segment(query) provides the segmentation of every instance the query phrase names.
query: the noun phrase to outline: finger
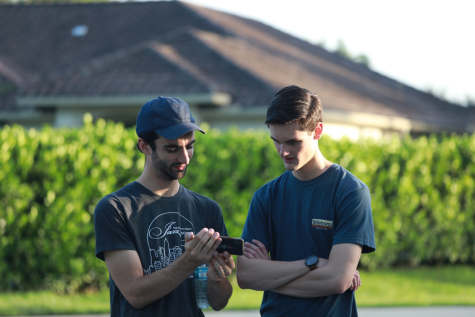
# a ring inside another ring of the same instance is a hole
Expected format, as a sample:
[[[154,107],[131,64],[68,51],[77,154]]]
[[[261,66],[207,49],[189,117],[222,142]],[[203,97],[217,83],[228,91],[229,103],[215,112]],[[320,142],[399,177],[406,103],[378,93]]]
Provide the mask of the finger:
[[[192,232],[187,232],[185,235],[185,243],[189,242],[190,241],[194,238],[194,233]]]
[[[199,242],[200,246],[200,251],[206,252],[207,253],[214,243],[217,238],[217,234],[218,235],[220,234],[215,233],[213,229],[209,229],[202,237]]]
[[[264,244],[263,244],[258,240],[254,239],[253,242],[254,243],[259,247],[259,252],[261,252],[264,257],[262,258],[267,258],[268,256],[268,251]]]
[[[255,256],[254,256],[248,252],[244,252],[244,256],[245,256],[249,259],[255,259]]]
[[[261,249],[257,246],[251,243],[246,243],[246,247],[250,250],[247,252],[250,252],[254,254],[257,258],[265,258],[263,253]]]
[[[218,278],[219,279],[221,279],[225,277],[226,276],[224,271],[221,265],[216,258],[212,258],[211,261],[213,265],[216,270]]]
[[[216,279],[218,278],[218,274],[215,267],[214,266],[212,259],[211,258],[208,264],[208,266],[207,275],[208,279],[214,280],[216,277]]]
[[[244,250],[250,252],[248,251],[252,251],[251,250],[257,253],[257,251],[256,251],[250,247],[249,247],[245,245],[244,248]]]
[[[189,241],[189,244],[191,248],[195,248],[198,243],[200,243],[200,242],[202,238],[208,231],[208,229],[207,228],[203,228],[200,232],[195,235],[194,235],[193,239]]]
[[[252,243],[246,242],[245,245],[245,247],[249,248],[256,251],[257,252],[261,249],[256,245]]]
[[[219,238],[220,234],[217,232],[215,233],[214,233],[207,245],[206,248],[207,251],[206,256],[209,258],[211,258],[219,245],[221,244],[222,240],[223,239]]]
[[[220,269],[218,269],[218,272],[223,272],[224,274],[224,276],[228,276],[231,274],[232,270],[228,265],[226,261],[219,253],[215,251],[213,255],[214,259],[217,261],[220,266]]]
[[[225,253],[219,255],[222,259],[225,265],[223,267],[225,271],[227,276],[230,275],[235,268],[235,263],[233,258],[231,254],[227,251],[223,252]]]
[[[254,250],[250,248],[246,247],[245,247],[244,251],[251,254],[256,258],[260,258],[260,256],[257,251]]]
[[[267,252],[267,249],[266,248],[259,240],[253,239],[253,243],[256,244],[259,248],[265,252]]]
[[[233,257],[232,256],[229,252],[225,251],[223,254],[229,267],[232,269],[230,270],[234,270],[236,266],[235,267],[235,262]]]
[[[200,232],[199,232],[194,236],[198,239],[200,239],[209,232],[210,229],[206,228],[202,228],[204,229],[200,230]]]

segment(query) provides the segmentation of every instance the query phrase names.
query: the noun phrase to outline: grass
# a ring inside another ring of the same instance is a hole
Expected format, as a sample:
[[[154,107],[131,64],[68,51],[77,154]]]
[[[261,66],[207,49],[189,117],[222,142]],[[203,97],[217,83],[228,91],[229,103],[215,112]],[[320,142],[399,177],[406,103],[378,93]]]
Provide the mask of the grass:
[[[470,305],[475,305],[475,267],[469,266],[449,266],[439,268],[425,267],[413,269],[399,269],[383,270],[372,272],[360,272],[363,284],[356,293],[356,299],[359,307],[410,306]],[[29,315],[62,314],[109,313],[109,292],[103,292],[92,294],[62,295],[63,296],[48,292],[29,292],[27,293],[6,293],[0,294],[0,316]],[[234,292],[226,309],[258,309],[262,299],[262,293],[250,290],[241,290],[237,285],[234,275],[231,280],[233,284]]]
[[[376,307],[389,306],[430,306],[453,305],[475,305],[475,267],[471,266],[456,266],[452,267],[432,268],[401,269],[371,272],[361,272],[363,286],[356,292],[356,299],[358,307],[378,306]]]
[[[0,294],[0,316],[36,315],[55,314],[76,314],[99,313],[110,313],[109,291],[92,294],[60,295],[54,293],[48,292],[7,293]]]

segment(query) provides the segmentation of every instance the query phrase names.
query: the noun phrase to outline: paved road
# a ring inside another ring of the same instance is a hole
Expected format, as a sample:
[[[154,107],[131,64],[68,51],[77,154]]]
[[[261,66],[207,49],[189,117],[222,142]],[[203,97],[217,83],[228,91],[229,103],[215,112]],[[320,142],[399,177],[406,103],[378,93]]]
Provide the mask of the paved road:
[[[359,308],[358,313],[359,317],[398,317],[402,316],[407,317],[445,317],[449,316],[454,317],[475,317],[475,306],[466,307],[452,306],[450,307],[415,307],[393,308]],[[259,311],[230,311],[218,312],[208,311],[204,313],[206,317],[260,317]]]
[[[466,307],[456,306],[442,307],[414,307],[392,308],[358,308],[359,317],[398,317],[402,316],[407,317],[475,317],[475,306],[468,306]],[[206,317],[260,317],[259,311],[255,310],[249,311],[224,311],[220,312],[208,311],[204,312]],[[57,315],[55,316],[41,316],[44,317],[106,317],[109,315],[65,315],[61,316]],[[30,316],[22,316],[25,317],[32,317]]]

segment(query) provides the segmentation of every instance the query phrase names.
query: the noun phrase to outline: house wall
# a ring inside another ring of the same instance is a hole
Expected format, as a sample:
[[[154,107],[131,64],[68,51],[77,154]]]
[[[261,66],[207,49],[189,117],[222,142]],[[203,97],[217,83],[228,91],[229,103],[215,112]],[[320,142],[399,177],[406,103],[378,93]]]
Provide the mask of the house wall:
[[[357,113],[337,112],[329,110],[324,112],[324,135],[337,139],[345,137],[355,140],[362,138],[371,138],[378,140],[389,134],[396,133],[404,135],[410,132],[410,121],[399,118],[393,118]],[[59,106],[47,116],[37,116],[37,121],[32,119],[36,116],[31,115],[29,121],[17,122],[27,127],[39,127],[45,123],[58,127],[82,126],[85,113],[91,113],[94,119],[102,118],[123,123],[128,127],[135,126],[137,116],[143,104],[134,103],[120,106],[107,105],[81,106],[77,105]],[[241,130],[251,129],[269,131],[265,124],[264,125],[267,106],[258,106],[250,108],[243,108],[238,106],[218,107],[201,107],[190,103],[192,114],[198,124],[205,122],[212,128],[226,130],[233,126]],[[39,114],[42,109],[38,109]]]

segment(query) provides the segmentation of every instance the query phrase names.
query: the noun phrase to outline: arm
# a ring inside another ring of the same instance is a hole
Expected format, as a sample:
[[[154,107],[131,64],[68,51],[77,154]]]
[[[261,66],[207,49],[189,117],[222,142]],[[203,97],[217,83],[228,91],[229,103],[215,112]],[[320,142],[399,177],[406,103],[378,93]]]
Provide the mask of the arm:
[[[306,274],[310,271],[305,265],[303,260],[289,262],[281,261],[271,261],[264,245],[259,240],[252,240],[258,247],[246,242],[245,245],[245,256],[238,256],[237,280],[240,287],[244,289],[248,288],[256,290],[273,290],[285,284]],[[325,262],[324,259],[318,263],[318,267],[325,265]]]
[[[261,242],[257,240],[252,241],[256,244],[246,243],[245,250],[245,257],[249,260],[255,261],[255,259],[260,259],[263,261],[270,260],[267,249]],[[352,278],[352,284],[350,288],[352,291],[356,291],[361,284],[361,280],[359,274],[359,273],[356,269]],[[320,257],[317,268],[321,269],[329,263],[329,260]],[[310,272],[306,267],[306,274]],[[302,275],[302,278],[308,276],[306,275]],[[266,263],[272,263],[270,261]]]
[[[355,244],[339,244],[333,246],[329,258],[327,265],[307,273],[307,274],[273,290],[274,292],[290,296],[305,298],[310,298],[343,293],[351,287],[353,282],[356,268],[362,251],[362,246]]]
[[[212,308],[216,311],[223,309],[227,304],[232,294],[233,289],[227,277],[231,274],[235,266],[234,260],[231,255],[227,252],[222,255],[215,251],[212,259],[211,257],[209,268],[207,273],[208,281],[208,300]]]
[[[172,291],[192,274],[196,267],[209,261],[220,242],[219,233],[204,228],[194,237],[193,233],[186,233],[185,252],[167,267],[148,275],[143,276],[142,266],[137,252],[132,250],[117,250],[104,252],[105,256],[105,261],[110,274],[117,286],[129,303],[135,308],[140,309],[166,295]]]

